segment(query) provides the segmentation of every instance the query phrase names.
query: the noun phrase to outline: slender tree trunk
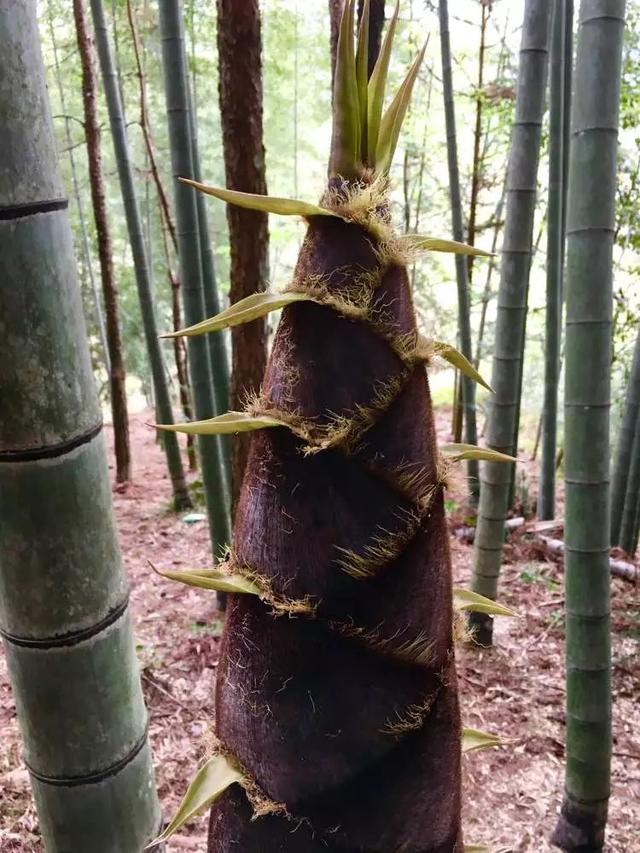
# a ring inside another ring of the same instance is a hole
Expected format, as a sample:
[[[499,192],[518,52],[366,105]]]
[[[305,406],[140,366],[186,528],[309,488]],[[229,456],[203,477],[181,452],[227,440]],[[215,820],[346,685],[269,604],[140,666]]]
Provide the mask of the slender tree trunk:
[[[344,0],[328,0],[330,23],[330,45],[331,67],[331,77],[333,81],[335,74],[335,68],[337,52],[338,38],[339,28],[344,6]],[[333,99],[333,84],[331,88]]]
[[[624,409],[619,431],[613,470],[611,496],[611,545],[621,545],[620,532],[631,463],[634,438],[640,414],[640,329],[636,340],[626,393]]]
[[[156,189],[162,217],[169,233],[174,250],[177,252],[178,248],[175,225],[173,220],[167,195],[158,170],[154,146],[149,125],[145,78],[140,52],[139,39],[131,0],[127,0],[127,16],[130,29],[139,85],[140,115],[140,124],[151,173]]]
[[[469,245],[475,245],[477,210],[483,164],[480,154],[480,148],[482,136],[482,117],[484,93],[484,72],[486,45],[486,32],[491,3],[482,1],[481,6],[481,17],[480,40],[478,58],[478,78],[477,83],[473,157],[471,194],[469,210],[468,233],[467,241]],[[473,268],[473,256],[469,256],[467,267],[469,285],[471,284]]]
[[[90,0],[98,52],[114,147],[130,242],[147,349],[151,371],[156,405],[163,422],[174,423],[166,375],[158,335],[153,300],[149,267],[138,204],[135,193],[133,174],[130,158],[121,100],[110,47],[102,0]],[[186,483],[179,446],[174,436],[168,436],[169,440],[163,444],[172,483],[174,504],[177,509],[188,508],[191,504]]]
[[[75,23],[83,77],[82,85],[90,185],[97,239],[105,311],[110,367],[109,375],[111,408],[112,412],[116,466],[116,482],[128,482],[131,477],[131,465],[125,371],[120,330],[117,287],[115,281],[112,256],[111,236],[109,230],[100,145],[100,130],[97,115],[96,81],[92,45],[88,30],[83,0],[74,0],[73,5]]]
[[[546,88],[551,0],[526,0],[520,56],[515,118],[509,163],[505,227],[493,363],[492,386],[495,390],[488,422],[488,446],[508,454],[513,454],[516,422],[519,408],[519,390],[527,308],[527,295],[531,256],[541,130]],[[477,531],[474,544],[472,590],[493,599],[496,597],[511,479],[511,465],[484,463],[481,473],[481,491]],[[485,645],[491,643],[492,619],[481,614],[472,614],[471,624],[475,627],[478,641]]]
[[[447,147],[453,239],[459,242],[464,242],[464,234],[458,164],[455,116],[451,63],[451,56],[447,0],[439,0],[439,15],[445,116],[447,132]],[[455,258],[458,295],[458,327],[461,350],[470,363],[473,359],[470,316],[469,284],[467,264],[467,256],[456,253]],[[475,394],[475,382],[467,376],[460,376],[462,395],[465,431],[465,441],[470,444],[477,444],[477,436]],[[471,460],[467,466],[471,499],[476,504],[479,495],[478,464],[477,460]]]
[[[54,58],[55,74],[60,102],[61,111],[64,115],[65,140],[68,151],[74,196],[77,205],[78,217],[82,239],[83,257],[91,288],[94,306],[95,320],[99,335],[107,375],[110,375],[110,362],[106,331],[98,289],[94,274],[88,235],[79,185],[70,125],[71,119],[67,113],[65,93],[60,73],[58,53],[53,23],[53,16],[51,2],[49,2],[48,9],[49,28]]]
[[[180,300],[180,280],[173,272],[172,261],[167,240],[168,236],[176,253],[178,247],[175,227],[167,195],[158,170],[148,111],[144,68],[142,58],[145,54],[143,43],[141,56],[140,44],[131,0],[127,0],[127,14],[131,33],[140,91],[140,123],[148,159],[158,198],[160,208],[162,236],[167,275],[171,296],[173,329],[178,332],[182,327]],[[183,338],[177,336],[173,341],[174,358],[179,388],[179,395],[182,409],[186,419],[191,419],[192,415],[186,345]],[[190,470],[197,470],[194,436],[188,435],[187,440],[187,454]],[[149,257],[151,258],[152,243],[149,234]]]
[[[218,22],[217,32],[219,65],[219,96],[227,188],[244,192],[266,194],[266,187],[262,119],[262,77],[260,15],[257,0],[247,0],[242,4],[229,0],[217,0]],[[266,214],[228,206],[227,212],[230,246],[230,303],[265,289],[268,276],[268,222]],[[232,409],[241,409],[247,398],[259,393],[266,362],[266,327],[264,319],[232,329],[232,366],[230,404]],[[235,436],[232,442],[232,501],[235,508],[246,464],[249,445],[248,436]]]
[[[221,305],[217,285],[212,247],[209,229],[205,196],[201,193],[196,193],[196,200],[205,310],[207,317],[213,317],[221,311]],[[210,364],[210,368],[213,381],[214,411],[217,416],[229,411],[229,369],[226,338],[225,334],[210,335],[207,342]],[[216,436],[223,464],[224,486],[227,504],[230,504],[231,492],[231,440],[229,436]],[[202,178],[197,133],[195,94],[189,89],[190,103],[192,151],[194,180],[201,182]]]
[[[482,298],[482,302],[477,341],[475,361],[476,368],[479,368],[482,357],[482,347],[486,323],[486,316],[489,302],[492,296],[491,289],[491,283],[496,264],[494,257],[491,257],[488,262],[486,279]],[[494,213],[494,226],[491,249],[492,256],[496,253],[498,238],[503,224],[502,220],[506,189],[506,180],[505,178],[499,200]]]
[[[174,192],[181,280],[185,319],[189,326],[200,322],[205,316],[197,205],[194,190],[177,179],[181,177],[194,178],[188,81],[181,5],[179,0],[161,0],[159,6],[163,64],[172,168],[174,179]],[[201,436],[199,442],[202,475],[208,516],[213,559],[217,561],[230,539],[230,525],[225,484],[223,461],[219,443],[215,436]],[[188,339],[189,364],[195,413],[198,419],[210,418],[215,414],[213,382],[210,369],[209,350],[206,339],[201,337]]]
[[[567,693],[565,790],[561,814],[552,842],[565,851],[598,851],[603,849],[610,787],[611,731],[611,680],[609,547],[610,543],[609,432],[611,380],[612,254],[614,238],[619,107],[625,0],[582,0],[574,91],[567,227],[567,280],[565,365],[565,580]]]
[[[69,853],[138,853],[159,829],[160,815],[147,736],[147,722],[129,617],[127,585],[119,557],[99,405],[96,397],[75,270],[71,231],[55,154],[55,144],[39,41],[35,1],[0,0],[0,48],[3,56],[20,58],[4,66],[0,91],[0,113],[8,119],[3,124],[3,164],[0,173],[0,311],[5,331],[0,337],[0,397],[4,402],[0,426],[0,626],[45,850]]]
[[[558,397],[562,316],[562,305],[564,254],[563,174],[564,120],[564,98],[566,10],[566,0],[554,0],[550,63],[550,90],[548,218],[547,223],[545,362],[542,433],[542,449],[538,501],[538,517],[544,521],[555,517],[555,463],[557,444]]]
[[[626,553],[633,557],[636,549],[636,521],[640,496],[640,413],[638,413],[635,427],[635,431],[630,459],[626,492],[622,514],[618,539],[618,543]]]

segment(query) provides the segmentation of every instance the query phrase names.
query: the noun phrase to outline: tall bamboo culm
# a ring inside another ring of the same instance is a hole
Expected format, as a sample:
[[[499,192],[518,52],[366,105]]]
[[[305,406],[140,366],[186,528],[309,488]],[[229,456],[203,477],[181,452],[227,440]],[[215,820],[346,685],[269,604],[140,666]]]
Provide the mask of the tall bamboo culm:
[[[487,435],[489,447],[511,455],[514,450],[515,424],[519,409],[519,397],[527,308],[527,299],[542,119],[544,113],[552,0],[526,0],[520,52],[515,117],[510,153],[506,199],[506,213],[493,362],[492,383],[495,393],[491,400]],[[511,466],[488,462],[483,464],[481,471],[481,492],[473,561],[472,590],[492,599],[496,597],[511,479]],[[473,613],[471,621],[478,641],[484,645],[492,643],[492,617]]]
[[[196,193],[196,203],[201,262],[204,304],[206,317],[216,316],[222,308],[219,295],[205,199],[201,193]],[[210,336],[207,343],[213,387],[213,397],[214,411],[217,416],[229,410],[229,362],[227,352],[227,335]],[[193,178],[200,183],[202,177],[197,131],[195,86],[188,86],[193,169]],[[231,440],[229,436],[217,436],[222,464],[227,505],[230,501],[231,487]]]
[[[159,16],[168,126],[171,152],[181,285],[185,319],[190,326],[205,319],[201,250],[195,191],[178,179],[194,176],[189,93],[181,5],[179,0],[159,0]],[[200,436],[198,441],[213,557],[217,558],[230,539],[230,522],[221,445],[216,436]],[[206,339],[192,336],[188,341],[189,366],[194,410],[197,418],[205,419],[215,415],[213,378],[210,369],[209,348]]]
[[[447,139],[447,148],[453,240],[460,242],[464,241],[464,233],[460,189],[452,76],[448,7],[447,0],[439,0],[439,16],[444,102]],[[468,257],[462,254],[455,254],[455,260],[458,297],[458,327],[461,351],[469,361],[473,362],[470,315]],[[464,416],[465,442],[476,445],[477,441],[475,382],[468,376],[461,375],[463,412]],[[470,460],[467,465],[470,493],[475,503],[479,495],[478,464],[477,460]]]
[[[611,498],[611,545],[621,545],[620,533],[627,490],[634,438],[640,416],[640,330],[635,344],[627,388],[623,413],[618,435],[616,451],[613,468]]]
[[[8,119],[3,124],[3,165],[0,171],[0,314],[4,331],[0,338],[0,398],[3,402],[0,423],[0,625],[44,846],[51,853],[138,853],[159,828],[160,816],[147,737],[147,723],[129,617],[127,584],[120,564],[100,413],[87,346],[66,201],[59,176],[38,31],[35,1],[0,0],[0,50],[15,59],[3,68],[0,84],[0,113]]]
[[[118,172],[134,266],[136,282],[158,415],[173,423],[173,414],[157,329],[151,284],[150,271],[139,208],[135,192],[135,187],[120,93],[107,30],[102,0],[90,0],[96,41]],[[169,436],[163,443],[172,484],[175,509],[188,508],[191,504],[188,492],[179,447],[173,436]]]
[[[640,416],[637,417],[633,443],[631,452],[627,485],[618,539],[618,543],[629,555],[634,556],[637,545],[637,517],[640,504]]]
[[[553,842],[565,851],[598,851],[603,849],[610,785],[611,729],[611,664],[609,598],[610,491],[609,484],[609,441],[612,294],[612,250],[614,241],[618,121],[625,0],[581,0],[574,90],[567,226],[566,361],[565,374],[565,579],[567,706],[565,795]]]
[[[541,461],[538,503],[538,518],[545,520],[555,518],[555,487],[558,405],[558,392],[562,319],[562,283],[564,267],[563,162],[564,144],[565,78],[565,28],[566,0],[553,0],[550,66],[549,105],[549,167],[547,233],[545,357]]]

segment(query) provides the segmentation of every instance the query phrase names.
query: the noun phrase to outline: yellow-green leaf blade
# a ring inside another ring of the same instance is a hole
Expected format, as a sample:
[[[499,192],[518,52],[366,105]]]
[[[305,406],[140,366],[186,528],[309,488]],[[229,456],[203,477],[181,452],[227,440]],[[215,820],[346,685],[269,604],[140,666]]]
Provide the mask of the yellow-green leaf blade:
[[[503,743],[499,737],[491,733],[487,733],[473,728],[465,727],[462,731],[461,745],[463,753],[499,746]]]
[[[265,415],[253,415],[243,412],[228,412],[228,413],[206,420],[166,425],[155,424],[156,429],[194,435],[220,435],[254,431],[260,429],[287,426],[281,420]]]
[[[444,342],[434,341],[433,344],[435,353],[455,367],[467,376],[493,393],[491,386],[487,383],[476,369],[462,353],[452,346]]]
[[[376,167],[376,154],[387,80],[392,46],[396,30],[399,11],[399,0],[397,1],[373,71],[368,86],[368,147],[367,162],[370,167]]]
[[[233,304],[217,315],[192,326],[161,336],[165,338],[173,338],[181,336],[193,336],[218,331],[258,319],[295,302],[308,301],[313,301],[313,297],[306,293],[289,291],[285,293],[272,293],[264,292],[252,294]]]
[[[490,615],[504,616],[517,618],[517,614],[509,608],[468,589],[457,587],[453,587],[453,604],[456,609],[460,611],[469,611],[483,613]]]
[[[187,184],[204,193],[210,195],[228,203],[242,208],[280,215],[308,217],[315,216],[337,216],[334,212],[320,206],[299,200],[234,191],[224,188],[206,185],[186,178],[179,178],[183,183]]]
[[[473,460],[472,459],[492,462],[513,463],[518,461],[517,458],[491,449],[463,443],[457,444],[444,444],[440,448],[441,452],[455,461]]]
[[[366,163],[368,142],[368,70],[369,48],[370,12],[370,0],[364,0],[359,30],[356,57],[356,74],[360,123],[360,158]]]
[[[167,579],[179,582],[189,586],[219,592],[254,595],[258,596],[262,595],[262,590],[257,584],[240,574],[236,573],[227,573],[214,569],[194,569],[179,571],[162,571],[156,570],[159,575]]]
[[[378,136],[376,151],[376,170],[380,172],[388,172],[390,168],[397,145],[401,129],[411,98],[414,85],[426,51],[426,42],[421,51],[417,56],[401,86],[381,121]]]
[[[491,253],[473,246],[461,242],[421,235],[415,235],[406,235],[403,239],[407,241],[413,248],[434,251],[485,257],[492,257]]]
[[[360,116],[356,67],[354,52],[354,12],[355,0],[346,0],[344,7],[339,31],[335,70],[333,104],[333,119],[329,171],[331,176],[341,175],[346,178],[354,178],[358,176],[360,157]]]
[[[144,849],[148,849],[164,842],[172,836],[190,820],[212,804],[229,786],[242,780],[242,775],[223,755],[216,755],[210,759],[200,768],[188,787],[186,794],[181,802],[175,815],[161,835]]]
[[[484,845],[477,845],[471,844],[473,845],[465,845],[463,849],[465,853],[491,853],[488,847]]]

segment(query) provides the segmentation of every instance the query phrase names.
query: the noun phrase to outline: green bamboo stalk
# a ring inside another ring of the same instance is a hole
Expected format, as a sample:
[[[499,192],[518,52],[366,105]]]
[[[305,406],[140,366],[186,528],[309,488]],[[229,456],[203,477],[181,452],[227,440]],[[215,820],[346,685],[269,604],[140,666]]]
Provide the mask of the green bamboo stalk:
[[[464,242],[464,233],[459,175],[451,62],[450,38],[447,0],[439,0],[439,14],[444,101],[447,138],[447,148],[453,240],[460,242]],[[469,361],[473,362],[470,316],[469,283],[467,256],[457,253],[455,257],[458,300],[458,326],[461,351]],[[462,394],[466,444],[477,444],[475,382],[467,376],[461,376]],[[471,499],[476,504],[479,495],[478,460],[472,460],[467,463],[467,469]]]
[[[562,246],[563,270],[565,265],[566,247],[566,227],[568,184],[570,157],[572,88],[574,59],[573,52],[574,0],[565,0],[565,39],[564,60],[565,64],[564,79],[563,155],[563,173],[562,177],[563,195],[563,233],[565,237]],[[561,305],[564,301],[564,295],[561,291]],[[564,289],[564,275],[561,284]]]
[[[96,278],[94,274],[83,203],[79,188],[79,184],[71,131],[70,127],[71,119],[67,112],[65,95],[60,72],[58,51],[54,28],[52,6],[50,1],[48,7],[48,17],[49,33],[53,52],[55,76],[61,111],[64,116],[65,142],[67,147],[72,181],[73,192],[78,214],[78,219],[82,240],[83,257],[91,289],[94,306],[95,318],[98,330],[107,374],[111,374],[110,358],[105,325]]]
[[[609,482],[609,442],[612,304],[612,251],[614,239],[618,129],[625,0],[581,0],[573,108],[567,227],[567,270],[565,372],[565,574],[567,705],[565,792],[560,818],[552,841],[566,851],[598,851],[603,849],[610,785],[611,733],[611,665],[609,596],[610,493]]]
[[[636,521],[638,510],[640,491],[640,411],[636,420],[632,449],[629,460],[627,484],[617,544],[625,550],[631,557],[636,551]]]
[[[157,409],[163,421],[173,423],[173,413],[158,335],[154,307],[150,272],[139,208],[135,192],[134,181],[120,94],[111,51],[102,0],[90,0],[96,41],[109,117],[118,172],[134,266],[136,282]],[[178,509],[190,507],[191,503],[188,493],[178,442],[171,438],[163,443],[172,484],[174,505]]]
[[[196,193],[196,202],[204,300],[206,316],[213,317],[221,311],[221,305],[219,297],[205,198],[202,193]],[[214,411],[217,416],[229,410],[229,366],[227,350],[227,335],[210,335],[207,341],[211,375],[213,383]],[[197,129],[195,91],[188,86],[190,125],[192,148],[193,174],[195,180],[201,183],[202,179]],[[227,505],[230,505],[231,483],[231,444],[229,436],[216,436],[223,464],[224,484]]]
[[[159,0],[159,15],[168,124],[171,151],[181,284],[185,321],[190,326],[204,319],[205,313],[197,205],[194,190],[177,179],[194,177],[187,70],[182,19],[179,0]],[[217,558],[230,540],[230,522],[222,456],[216,437],[200,437],[198,442],[213,556]],[[206,419],[215,415],[214,392],[209,360],[209,350],[206,338],[192,338],[188,340],[189,365],[195,414],[198,419]]]
[[[520,52],[515,118],[509,162],[505,224],[494,352],[492,386],[496,392],[491,401],[487,434],[489,446],[507,454],[513,453],[525,332],[526,314],[542,118],[545,100],[551,8],[551,0],[526,0]],[[472,590],[494,600],[496,596],[511,478],[511,466],[485,462],[481,470],[481,493],[474,549]],[[484,644],[491,643],[492,619],[479,613],[472,619],[478,641]]]
[[[549,91],[549,173],[547,235],[545,356],[542,434],[542,446],[538,503],[538,518],[545,520],[555,518],[555,462],[557,442],[558,392],[561,334],[564,221],[562,205],[564,196],[562,181],[563,177],[565,45],[565,21],[566,5],[565,0],[555,0],[553,5]]]
[[[630,468],[634,438],[640,413],[640,330],[636,339],[627,388],[623,413],[618,435],[617,445],[612,477],[611,500],[611,545],[621,545],[620,533]]]
[[[3,165],[0,171],[0,313],[4,331],[0,338],[0,398],[3,402],[0,424],[0,625],[44,846],[51,853],[138,853],[158,830],[160,816],[147,737],[147,723],[128,610],[128,593],[117,544],[100,410],[95,390],[76,275],[71,230],[56,159],[55,144],[39,40],[35,0],[19,3],[0,0],[0,47],[2,55],[20,58],[4,66],[0,86],[0,112],[3,116]]]

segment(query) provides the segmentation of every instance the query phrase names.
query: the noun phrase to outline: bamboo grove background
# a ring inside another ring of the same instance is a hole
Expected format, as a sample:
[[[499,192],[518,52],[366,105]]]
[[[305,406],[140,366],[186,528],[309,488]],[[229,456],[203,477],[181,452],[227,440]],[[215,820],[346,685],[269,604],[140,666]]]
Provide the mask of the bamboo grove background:
[[[502,197],[515,103],[514,98],[523,4],[496,1],[485,15],[483,71],[478,66],[483,7],[474,0],[465,0],[450,9],[455,104],[462,201],[466,221],[474,185],[477,202],[475,242],[487,249],[501,245],[504,216]],[[330,59],[327,45],[328,13],[325,3],[304,4],[299,0],[263,1],[264,137],[268,185],[272,193],[315,199],[323,184],[322,167],[330,140]],[[427,51],[392,172],[395,186],[394,214],[409,232],[448,234],[451,230],[445,123],[437,5],[415,1],[406,5],[390,74],[393,86],[421,41],[430,34]],[[88,196],[88,178],[82,125],[81,81],[75,34],[65,1],[48,0],[40,5],[41,29],[63,177],[70,190],[70,209],[94,367],[102,383],[102,399],[107,395],[104,348],[92,282],[100,282],[98,255]],[[636,137],[640,114],[637,22],[640,4],[628,2],[622,94],[618,221],[614,253],[613,430],[617,431],[635,341],[640,292],[634,282],[640,241],[634,213],[638,203]],[[140,124],[140,89],[126,0],[104,3],[120,88],[160,331],[172,329],[172,307],[161,212]],[[136,408],[155,400],[147,356],[104,98],[97,98],[115,279],[118,284],[130,406]],[[549,113],[544,116],[535,221],[521,414],[521,448],[532,452],[536,443],[544,387],[545,287]],[[217,93],[216,20],[214,4],[187,0],[184,13],[187,57],[196,100],[201,172],[207,182],[219,185],[226,183]],[[172,204],[169,142],[166,122],[159,22],[155,6],[143,0],[131,0],[146,91],[147,120],[161,180]],[[455,342],[458,325],[454,259],[431,255],[419,260],[410,271],[425,333]],[[472,344],[486,375],[490,373],[499,272],[476,263],[470,290]],[[270,223],[269,280],[277,287],[289,279],[303,232],[303,225],[274,218]],[[225,303],[229,285],[229,252],[226,214],[222,206],[207,207],[218,288]],[[452,374],[448,370],[434,379],[435,403],[452,402]],[[172,342],[164,342],[161,348],[171,394],[178,396]],[[482,434],[487,394],[478,388],[478,429]],[[518,499],[532,501],[532,484],[517,481]],[[72,183],[72,155],[83,212],[82,222]],[[477,111],[481,117],[475,180],[474,161]],[[562,382],[560,388],[558,440],[562,444]],[[168,240],[173,274],[179,271]]]
[[[542,457],[541,483],[492,465],[483,466],[472,589],[495,599],[502,544],[502,519],[510,507],[530,516],[537,497],[539,518],[553,518],[555,469],[563,466],[566,485],[566,541],[568,693],[567,789],[558,833],[565,832],[586,801],[600,803],[591,817],[603,827],[608,793],[610,747],[609,542],[635,553],[640,519],[640,359],[637,209],[640,3],[627,3],[627,29],[622,49],[624,1],[610,0],[616,14],[603,14],[603,0],[581,3],[580,33],[590,14],[607,23],[589,29],[578,60],[572,153],[576,158],[569,199],[567,124],[573,4],[548,2],[417,3],[405,3],[390,77],[395,88],[415,51],[432,35],[392,172],[392,214],[404,233],[450,235],[502,256],[480,264],[471,257],[431,254],[411,260],[408,272],[424,335],[456,344],[494,382],[496,408],[509,408],[509,418],[492,416],[486,391],[444,370],[433,377],[434,403],[451,405],[454,440],[482,441],[507,453],[518,451]],[[90,0],[99,58],[92,69],[82,2],[74,2],[75,28],[66,3],[49,0],[39,5],[42,42],[64,182],[70,189],[70,211],[91,359],[104,412],[126,418],[126,411],[154,407],[157,421],[209,418],[245,402],[223,364],[227,359],[250,388],[259,386],[264,356],[259,340],[254,355],[239,329],[215,338],[159,341],[157,335],[194,322],[257,290],[281,288],[290,278],[304,232],[304,224],[236,214],[220,205],[207,206],[174,177],[186,174],[232,188],[238,174],[253,183],[243,189],[315,201],[323,185],[330,134],[329,8],[296,0],[262,2],[263,76],[249,103],[231,46],[237,34],[216,26],[216,8],[204,2],[164,3],[160,10],[147,0]],[[199,436],[198,443],[208,514],[212,551],[218,557],[229,538],[229,509],[236,502],[246,448],[219,436]],[[167,458],[176,510],[192,506],[184,472],[194,464],[193,443],[182,454],[173,432],[158,439]],[[126,481],[137,461],[116,441],[116,480]],[[599,696],[597,720],[581,718],[591,685]],[[256,15],[244,23],[254,34],[251,69],[261,64]],[[576,179],[580,168],[603,171],[596,190]],[[586,470],[582,451],[593,437],[603,454]],[[615,145],[620,53],[622,57],[620,146]],[[588,47],[612,64],[612,76],[600,62],[588,76]],[[567,220],[568,272],[563,282],[564,246],[556,231]],[[586,584],[581,570],[586,552],[595,585]],[[587,231],[593,266],[577,247]],[[261,331],[270,341],[277,322],[270,316]],[[614,483],[611,525],[608,520],[610,466]],[[595,128],[611,133],[607,143],[588,134]],[[118,292],[101,293],[99,283],[111,280]],[[476,623],[491,640],[491,620]],[[101,171],[105,182],[101,189],[89,183]],[[586,789],[583,765],[595,766]],[[218,14],[230,9],[229,0],[217,0]],[[248,141],[246,153],[234,146],[234,138]],[[114,335],[113,318],[119,312],[122,328]],[[613,400],[612,431],[608,421],[609,398]],[[561,318],[566,300],[566,341]],[[186,394],[188,354],[191,395]],[[473,480],[470,504],[478,502]],[[218,91],[226,121],[221,124]],[[608,449],[617,448],[611,467]]]

